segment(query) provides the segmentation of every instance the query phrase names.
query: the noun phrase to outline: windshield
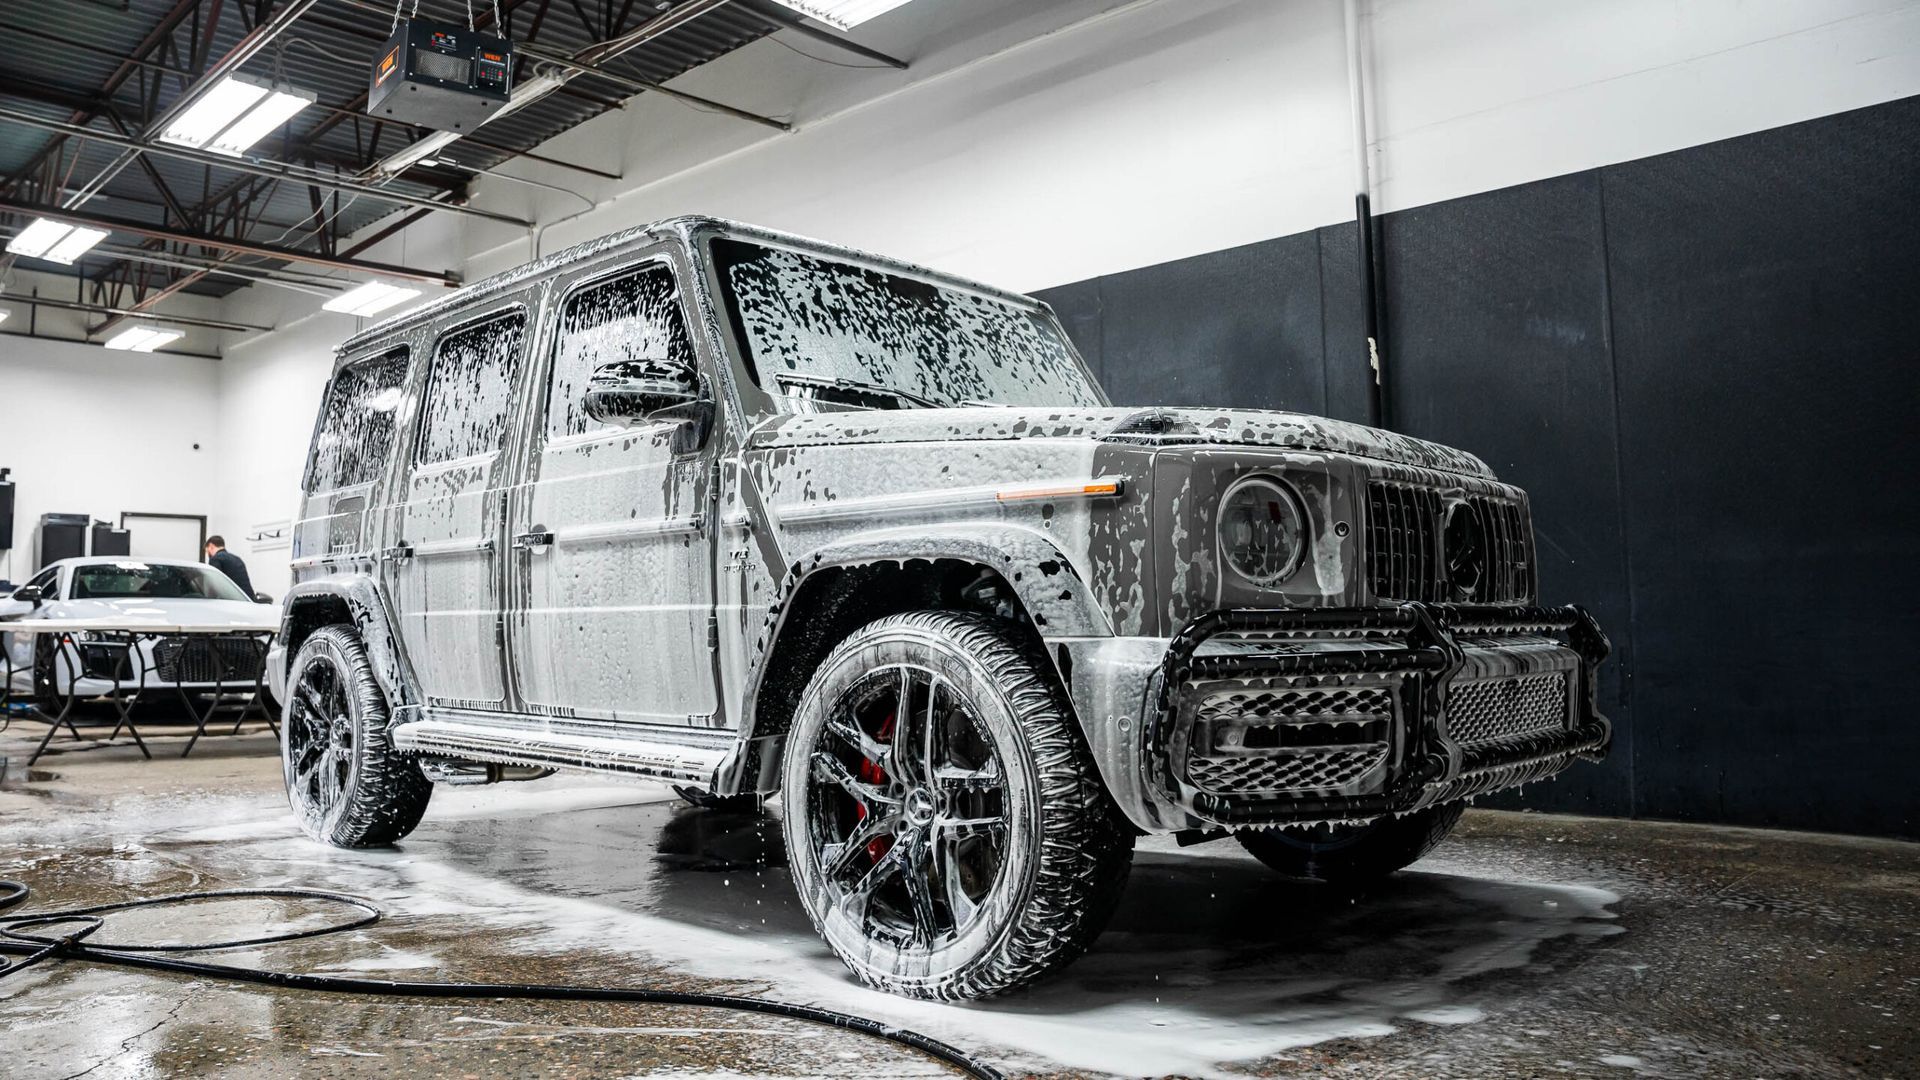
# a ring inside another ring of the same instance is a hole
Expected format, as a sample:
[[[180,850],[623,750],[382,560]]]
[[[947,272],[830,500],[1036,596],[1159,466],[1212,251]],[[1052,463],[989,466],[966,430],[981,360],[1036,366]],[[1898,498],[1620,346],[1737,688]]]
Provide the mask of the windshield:
[[[1040,308],[808,253],[722,237],[710,242],[728,314],[743,348],[749,376],[763,391],[795,401],[826,400],[845,407],[894,408],[965,405],[1096,406],[1103,403],[1054,321]]]
[[[116,598],[250,600],[225,574],[207,567],[132,562],[78,566],[73,572],[71,599],[111,599]]]

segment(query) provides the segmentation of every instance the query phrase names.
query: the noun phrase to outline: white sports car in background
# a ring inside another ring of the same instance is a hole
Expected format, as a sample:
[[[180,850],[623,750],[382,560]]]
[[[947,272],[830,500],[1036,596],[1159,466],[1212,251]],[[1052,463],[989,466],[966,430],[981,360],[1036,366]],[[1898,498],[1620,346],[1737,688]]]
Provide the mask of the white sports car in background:
[[[220,570],[189,561],[97,557],[66,559],[50,564],[0,603],[0,645],[10,663],[13,692],[47,701],[68,696],[95,697],[113,693],[117,681],[123,692],[213,689],[248,690],[261,670],[266,644],[263,638],[209,636],[220,629],[249,633],[278,630],[279,606],[255,602]],[[100,630],[76,629],[71,632],[73,648],[57,647],[58,635],[3,632],[8,624],[36,620],[98,624]],[[138,655],[128,655],[125,638],[103,628],[128,629],[190,627],[194,634],[156,634],[134,638]]]

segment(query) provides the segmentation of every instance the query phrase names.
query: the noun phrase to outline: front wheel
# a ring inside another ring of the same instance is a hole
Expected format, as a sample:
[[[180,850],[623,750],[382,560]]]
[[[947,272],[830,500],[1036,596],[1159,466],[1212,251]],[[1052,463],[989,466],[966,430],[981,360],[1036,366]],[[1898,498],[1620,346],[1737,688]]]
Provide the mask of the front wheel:
[[[1426,808],[1404,816],[1384,818],[1362,825],[1322,825],[1296,829],[1276,829],[1235,834],[1242,846],[1268,867],[1291,879],[1337,886],[1355,886],[1382,878],[1422,858],[1441,842],[1463,815],[1464,801]]]
[[[925,610],[877,620],[843,641],[814,674],[800,701],[783,755],[783,826],[793,877],[804,907],[826,942],[860,979],[878,989],[936,1001],[981,998],[1020,987],[1050,973],[1084,951],[1104,928],[1130,866],[1132,838],[1102,786],[1061,690],[1047,663],[1003,622],[972,614]]]
[[[411,832],[423,815],[433,788],[416,762],[395,752],[387,732],[388,707],[359,637],[350,626],[334,625],[315,630],[297,652],[289,673],[289,699],[283,711],[283,771],[294,816],[307,835],[338,847],[372,847],[393,843]]]

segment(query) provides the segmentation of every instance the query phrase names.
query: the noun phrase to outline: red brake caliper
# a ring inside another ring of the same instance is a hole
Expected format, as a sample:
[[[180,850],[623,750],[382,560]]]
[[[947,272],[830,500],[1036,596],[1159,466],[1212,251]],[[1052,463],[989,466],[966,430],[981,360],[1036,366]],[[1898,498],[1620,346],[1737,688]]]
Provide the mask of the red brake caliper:
[[[875,761],[863,757],[857,769],[857,775],[861,781],[879,786],[885,785],[888,781],[885,770]],[[891,848],[893,840],[889,835],[872,839],[865,848],[872,863],[876,864]],[[890,712],[884,720],[876,737],[880,742],[891,743],[895,725],[895,715]],[[869,812],[864,804],[856,803],[857,821],[863,821]]]

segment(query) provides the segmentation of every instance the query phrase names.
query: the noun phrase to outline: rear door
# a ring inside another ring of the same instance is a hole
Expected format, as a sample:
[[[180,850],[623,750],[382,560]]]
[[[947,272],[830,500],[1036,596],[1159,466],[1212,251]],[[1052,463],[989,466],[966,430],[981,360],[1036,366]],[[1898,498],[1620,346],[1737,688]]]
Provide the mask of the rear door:
[[[504,463],[530,327],[530,311],[523,299],[514,299],[442,332],[433,344],[422,389],[412,453],[388,535],[392,538],[383,567],[409,660],[428,705],[497,711],[505,706],[501,626],[503,586],[501,567]]]
[[[554,330],[534,396],[532,437],[525,482],[516,488],[509,511],[510,531],[517,541],[507,563],[512,595],[510,663],[526,710],[541,714],[660,724],[708,724],[717,709],[712,634],[714,551],[709,502],[714,439],[666,421],[623,429],[598,423],[584,413],[584,393],[594,368],[614,361],[666,355],[693,361],[695,353],[676,265],[665,248],[613,269],[593,268],[573,277],[554,308]]]

